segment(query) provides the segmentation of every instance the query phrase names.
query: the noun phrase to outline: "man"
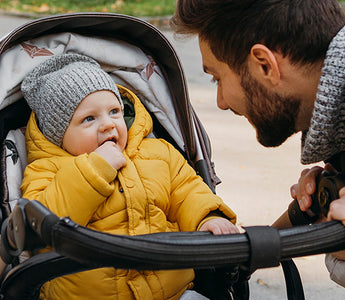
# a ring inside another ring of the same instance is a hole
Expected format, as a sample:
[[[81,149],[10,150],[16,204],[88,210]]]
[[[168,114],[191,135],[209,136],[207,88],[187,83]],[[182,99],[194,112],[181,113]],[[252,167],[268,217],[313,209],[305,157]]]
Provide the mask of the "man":
[[[176,11],[171,23],[177,33],[198,35],[204,70],[218,83],[217,104],[219,108],[232,110],[236,114],[246,117],[256,130],[258,142],[267,147],[280,146],[289,136],[302,130],[302,146],[301,161],[305,164],[328,160],[334,155],[345,150],[345,27],[345,16],[337,0],[177,0]],[[321,167],[303,171],[299,184],[292,187],[292,195],[298,199],[301,210],[307,210],[311,204],[310,196],[315,190],[315,175],[319,173]],[[339,191],[344,198],[333,202],[332,205],[342,205],[345,212],[345,191]],[[331,205],[329,218],[345,219],[341,215],[334,213],[334,209]],[[330,269],[339,263],[332,258]],[[341,284],[345,285],[345,265],[342,269],[344,278]],[[275,226],[285,226],[285,223],[275,223]],[[335,259],[345,259],[341,254]]]

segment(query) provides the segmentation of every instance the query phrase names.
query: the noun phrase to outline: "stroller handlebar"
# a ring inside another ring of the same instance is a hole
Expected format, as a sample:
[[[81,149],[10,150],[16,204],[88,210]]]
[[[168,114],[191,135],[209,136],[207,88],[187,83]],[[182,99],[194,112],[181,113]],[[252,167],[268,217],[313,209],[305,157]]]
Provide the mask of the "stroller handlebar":
[[[339,222],[333,221],[311,225],[298,226],[284,229],[276,229],[270,226],[252,226],[246,228],[246,234],[220,235],[215,236],[207,232],[182,232],[156,233],[136,236],[114,235],[96,231],[80,226],[68,218],[59,218],[38,202],[20,199],[16,207],[9,217],[8,222],[4,222],[2,230],[6,235],[2,234],[0,253],[1,257],[8,263],[8,257],[17,256],[22,250],[31,250],[43,248],[49,245],[58,253],[81,263],[96,266],[110,266],[118,268],[151,269],[171,269],[216,267],[238,265],[246,266],[250,269],[277,266],[279,262],[290,258],[324,253],[345,249],[345,227]],[[257,251],[263,247],[268,250],[268,247],[274,248],[269,256],[265,255],[261,258]],[[12,237],[16,249],[7,241],[7,237]],[[257,234],[248,234],[253,231]]]

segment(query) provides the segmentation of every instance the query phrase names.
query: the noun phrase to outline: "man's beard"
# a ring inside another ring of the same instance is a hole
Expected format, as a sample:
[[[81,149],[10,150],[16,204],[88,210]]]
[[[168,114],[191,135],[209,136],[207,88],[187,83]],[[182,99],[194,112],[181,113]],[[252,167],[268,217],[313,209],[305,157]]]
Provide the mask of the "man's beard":
[[[275,93],[269,91],[254,78],[250,75],[247,66],[245,66],[240,73],[241,79],[241,85],[244,90],[246,99],[245,100],[248,119],[255,128],[257,133],[257,139],[259,143],[266,147],[275,147],[281,145],[289,137],[296,132],[295,125],[299,110],[301,100],[293,97],[283,97]]]

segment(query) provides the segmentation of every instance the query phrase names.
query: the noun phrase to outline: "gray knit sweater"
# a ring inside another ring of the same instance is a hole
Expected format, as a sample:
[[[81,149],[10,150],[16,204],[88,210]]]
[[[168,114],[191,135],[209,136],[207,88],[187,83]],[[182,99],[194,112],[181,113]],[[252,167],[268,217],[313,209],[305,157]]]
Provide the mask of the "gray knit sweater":
[[[319,84],[310,126],[308,131],[303,133],[302,138],[302,142],[301,163],[308,164],[318,162],[329,158],[340,151],[345,151],[345,27],[343,27],[333,39],[330,44],[325,59]]]

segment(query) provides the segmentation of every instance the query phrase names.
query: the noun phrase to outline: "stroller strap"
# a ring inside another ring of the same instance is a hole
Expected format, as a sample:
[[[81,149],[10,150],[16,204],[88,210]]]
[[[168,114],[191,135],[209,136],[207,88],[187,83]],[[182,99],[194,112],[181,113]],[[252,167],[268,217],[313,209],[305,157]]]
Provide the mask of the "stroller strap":
[[[278,266],[280,263],[281,255],[281,241],[279,233],[277,229],[273,227],[269,226],[254,226],[250,227],[245,227],[247,237],[249,241],[250,247],[250,253],[251,253],[249,265],[249,272],[251,273],[260,268],[265,268]]]

